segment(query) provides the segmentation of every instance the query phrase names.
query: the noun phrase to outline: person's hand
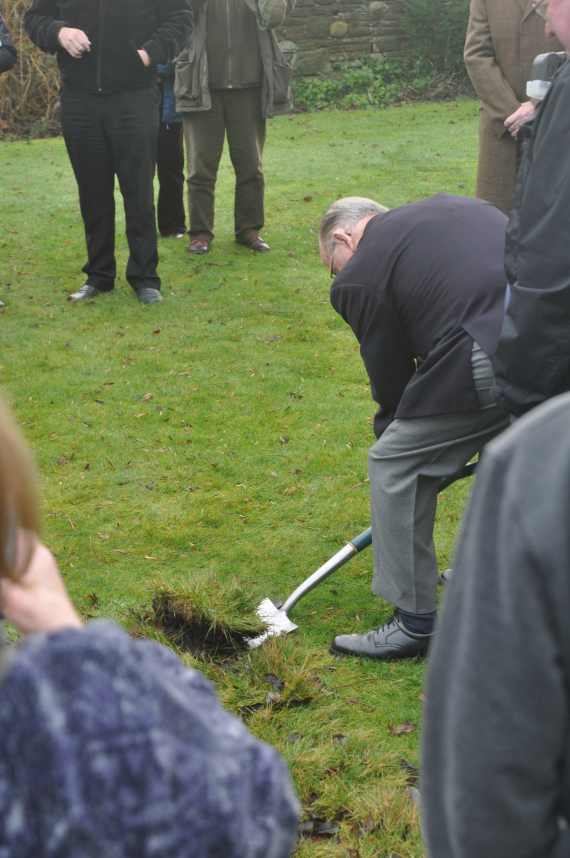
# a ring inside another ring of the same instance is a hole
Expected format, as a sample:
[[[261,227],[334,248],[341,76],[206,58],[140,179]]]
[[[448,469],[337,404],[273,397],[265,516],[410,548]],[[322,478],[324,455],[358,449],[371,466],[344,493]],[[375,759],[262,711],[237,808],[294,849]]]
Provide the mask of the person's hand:
[[[58,39],[61,46],[75,59],[80,59],[84,53],[89,52],[91,48],[91,43],[86,33],[79,29],[67,27],[63,27],[59,30]]]
[[[142,63],[148,68],[151,64],[151,60],[149,55],[146,50],[140,48],[137,52],[140,58]]]
[[[23,635],[38,632],[51,632],[70,627],[79,629],[83,624],[69,598],[55,560],[50,551],[41,543],[35,544],[27,570],[16,579],[0,578],[0,611]]]
[[[516,138],[520,129],[523,124],[533,118],[535,113],[535,107],[532,101],[526,101],[521,104],[518,109],[505,120],[504,125],[514,139]]]

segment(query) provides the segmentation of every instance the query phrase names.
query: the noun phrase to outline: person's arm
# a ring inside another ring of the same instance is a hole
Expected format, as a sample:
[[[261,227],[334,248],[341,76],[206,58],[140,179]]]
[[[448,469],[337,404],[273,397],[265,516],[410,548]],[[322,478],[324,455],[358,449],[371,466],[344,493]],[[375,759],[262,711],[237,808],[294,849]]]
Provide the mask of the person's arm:
[[[144,64],[151,65],[165,64],[174,60],[186,43],[191,32],[192,26],[192,14],[190,0],[156,0],[159,25],[150,38],[140,47],[139,54],[143,52],[147,55],[149,62]]]
[[[60,30],[66,26],[66,22],[58,17],[58,6],[56,0],[34,0],[24,15],[24,29],[33,43],[42,50],[49,53],[55,53],[60,47],[59,36]]]
[[[483,106],[491,118],[502,122],[520,107],[520,103],[497,62],[487,13],[485,0],[471,0],[469,20],[464,50],[464,59],[467,70],[475,91]],[[513,32],[513,39],[518,38],[518,32]]]
[[[380,301],[370,288],[354,284],[333,286],[331,292],[332,305],[351,327],[360,345],[360,352],[369,377],[373,399],[381,406],[381,411],[375,420],[375,426],[384,428],[393,417],[405,388],[415,371],[415,365],[407,350],[405,336],[401,328],[396,312],[385,295]]]
[[[516,139],[522,125],[530,121],[534,118],[536,110],[536,106],[532,100],[529,100],[524,102],[511,114],[504,120],[504,125],[508,132]]]
[[[15,65],[17,57],[17,53],[12,41],[7,27],[1,15],[0,16],[0,73],[7,71]]]
[[[520,423],[486,448],[478,471],[473,495],[464,523],[428,668],[422,754],[422,797],[424,830],[430,858],[550,858],[570,854],[569,834],[559,829],[558,816],[568,814],[569,791],[562,766],[568,749],[569,611],[568,571],[570,563],[567,529],[570,512],[570,450],[568,431],[570,399],[553,403]],[[539,503],[529,487],[548,486]]]
[[[507,406],[512,413],[518,415],[548,398],[570,388],[570,267],[568,263],[568,211],[570,204],[570,163],[565,155],[570,133],[570,74],[551,90],[543,108],[533,147],[533,158],[522,191],[517,242],[516,281],[510,283],[510,297],[494,362],[498,385]]]

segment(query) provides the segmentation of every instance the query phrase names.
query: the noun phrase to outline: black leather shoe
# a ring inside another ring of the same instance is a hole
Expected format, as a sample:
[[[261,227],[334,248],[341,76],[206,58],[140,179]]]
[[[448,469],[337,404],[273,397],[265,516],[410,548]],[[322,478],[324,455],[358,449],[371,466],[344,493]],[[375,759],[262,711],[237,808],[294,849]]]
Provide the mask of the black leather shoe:
[[[88,300],[95,298],[100,294],[97,288],[86,282],[80,289],[68,296],[68,300],[72,302],[76,302]]]
[[[423,635],[412,633],[405,629],[395,614],[390,621],[377,629],[364,634],[339,635],[335,637],[331,645],[331,653],[349,655],[385,660],[391,660],[422,657],[426,655],[432,635]]]
[[[163,299],[161,294],[159,290],[151,287],[144,287],[137,290],[136,294],[139,301],[144,304],[153,304],[161,302]]]

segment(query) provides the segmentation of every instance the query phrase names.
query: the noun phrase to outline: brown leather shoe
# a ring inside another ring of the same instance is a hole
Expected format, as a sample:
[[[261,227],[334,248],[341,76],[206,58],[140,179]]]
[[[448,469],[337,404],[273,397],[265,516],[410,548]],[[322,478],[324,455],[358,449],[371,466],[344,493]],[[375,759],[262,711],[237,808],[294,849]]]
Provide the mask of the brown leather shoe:
[[[267,252],[271,249],[267,242],[262,238],[256,230],[249,230],[241,234],[236,237],[236,241],[251,250],[257,252]]]
[[[191,237],[190,243],[187,251],[192,254],[205,254],[209,252],[210,248],[211,239],[209,235],[205,233],[199,233]]]

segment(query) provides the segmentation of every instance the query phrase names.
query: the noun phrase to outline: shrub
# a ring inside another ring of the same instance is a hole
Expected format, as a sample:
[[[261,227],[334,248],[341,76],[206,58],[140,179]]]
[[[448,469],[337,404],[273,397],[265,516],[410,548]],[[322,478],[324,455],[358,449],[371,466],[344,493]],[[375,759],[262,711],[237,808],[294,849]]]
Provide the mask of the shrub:
[[[3,13],[18,51],[18,61],[16,66],[11,72],[0,76],[0,131],[37,136],[53,133],[58,127],[57,114],[59,99],[59,76],[55,59],[40,52],[29,40],[23,29],[23,14],[29,6],[29,0],[3,0]]]
[[[440,75],[449,75],[464,80],[466,75],[463,59],[463,48],[469,12],[469,0],[404,0],[402,18],[403,30],[408,40],[408,47],[412,48],[418,68]]]
[[[439,73],[426,61],[408,58],[397,60],[387,58],[381,55],[374,55],[363,58],[355,63],[334,65],[331,75],[294,80],[295,107],[300,110],[318,110],[326,108],[351,109],[374,106],[381,107],[398,102],[426,98],[446,98],[455,96],[464,89],[464,78],[457,75]]]

